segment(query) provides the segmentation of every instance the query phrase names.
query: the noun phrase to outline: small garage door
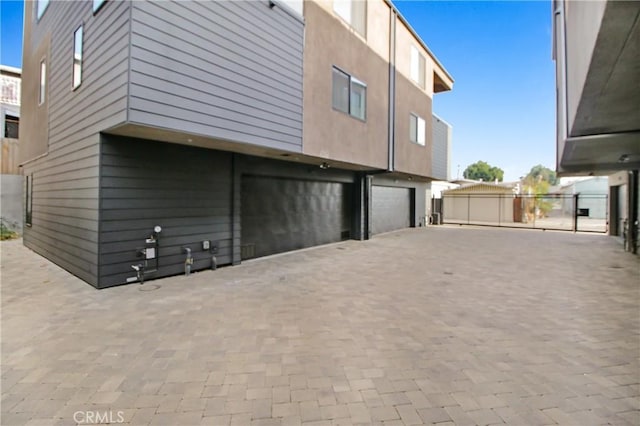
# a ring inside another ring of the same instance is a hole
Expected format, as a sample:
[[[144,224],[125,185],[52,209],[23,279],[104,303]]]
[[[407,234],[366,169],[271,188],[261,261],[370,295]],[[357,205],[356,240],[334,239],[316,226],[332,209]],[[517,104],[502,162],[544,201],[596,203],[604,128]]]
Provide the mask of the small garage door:
[[[310,181],[256,176],[243,176],[241,192],[241,258],[246,259],[339,241],[351,238],[351,185],[342,183]]]
[[[377,234],[394,230],[406,228],[410,226],[411,192],[411,188],[403,188],[379,186],[372,186],[372,233]]]

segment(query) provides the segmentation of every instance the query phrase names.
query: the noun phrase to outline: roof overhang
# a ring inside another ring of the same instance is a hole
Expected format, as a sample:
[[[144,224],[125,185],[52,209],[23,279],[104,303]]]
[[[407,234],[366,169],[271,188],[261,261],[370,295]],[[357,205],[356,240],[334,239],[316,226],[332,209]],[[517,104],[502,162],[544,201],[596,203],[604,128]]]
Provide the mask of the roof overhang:
[[[603,134],[575,137],[571,137],[565,140],[564,147],[558,169],[559,175],[586,174],[605,174],[610,172],[640,168],[640,132],[628,132],[624,133]]]

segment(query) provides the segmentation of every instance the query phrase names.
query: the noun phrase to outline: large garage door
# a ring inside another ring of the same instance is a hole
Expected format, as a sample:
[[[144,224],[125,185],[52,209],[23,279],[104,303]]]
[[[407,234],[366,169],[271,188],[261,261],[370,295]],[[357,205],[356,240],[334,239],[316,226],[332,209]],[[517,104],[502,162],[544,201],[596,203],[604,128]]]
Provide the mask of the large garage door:
[[[241,192],[241,235],[242,259],[257,257],[338,241],[350,238],[351,222],[351,185],[342,183],[310,181],[254,176],[243,176]]]
[[[375,234],[410,227],[411,192],[411,188],[403,188],[379,186],[372,186],[372,233]]]

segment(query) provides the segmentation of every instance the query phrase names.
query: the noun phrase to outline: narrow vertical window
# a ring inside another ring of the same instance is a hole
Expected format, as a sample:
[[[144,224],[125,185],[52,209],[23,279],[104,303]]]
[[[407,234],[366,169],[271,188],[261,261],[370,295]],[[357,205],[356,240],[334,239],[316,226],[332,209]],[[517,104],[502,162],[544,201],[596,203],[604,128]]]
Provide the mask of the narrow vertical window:
[[[26,185],[25,194],[26,198],[25,199],[25,223],[28,227],[32,225],[32,204],[33,182],[33,175],[27,175],[25,181]]]
[[[410,130],[409,128],[410,141],[423,146],[426,145],[426,124],[425,120],[418,116],[414,114],[410,114]]]
[[[107,0],[93,0],[93,12],[96,13],[101,7],[105,2]]]
[[[333,108],[348,114],[349,112],[349,75],[333,67],[333,79],[332,102]]]
[[[40,64],[40,82],[39,91],[38,104],[40,105],[44,103],[46,98],[46,61],[43,59]]]
[[[44,13],[49,3],[49,0],[36,0],[37,19],[40,19],[41,17]]]
[[[351,115],[362,120],[366,120],[366,85],[352,77],[351,79],[350,112]]]
[[[410,69],[411,78],[414,82],[418,84],[421,88],[425,88],[425,72],[426,62],[425,58],[419,51],[415,46],[411,46],[411,71]]]
[[[410,128],[409,132],[410,136],[410,141],[414,143],[417,143],[417,136],[418,132],[417,130],[418,126],[417,122],[418,118],[415,114],[410,114]]]
[[[364,37],[366,37],[366,12],[367,0],[334,0],[334,12],[350,25],[354,30]]]
[[[82,71],[83,39],[83,26],[81,26],[74,32],[74,40],[73,63],[73,89],[77,88],[81,84],[82,80]]]
[[[420,145],[424,146],[426,143],[426,124],[425,120],[419,117],[418,118],[418,126],[417,143]]]

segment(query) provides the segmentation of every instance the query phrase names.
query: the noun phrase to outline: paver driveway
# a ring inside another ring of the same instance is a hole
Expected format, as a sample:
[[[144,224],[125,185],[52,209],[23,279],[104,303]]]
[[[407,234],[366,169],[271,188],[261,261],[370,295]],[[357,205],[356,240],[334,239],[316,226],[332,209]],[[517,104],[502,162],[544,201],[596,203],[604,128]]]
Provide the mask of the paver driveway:
[[[20,242],[2,242],[2,424],[69,424],[111,420],[115,423],[188,425],[195,424],[430,424],[640,424],[640,268],[638,258],[623,252],[620,244],[606,236],[517,230],[436,227],[385,234],[366,242],[353,241],[247,262],[240,266],[98,291],[24,248]]]

